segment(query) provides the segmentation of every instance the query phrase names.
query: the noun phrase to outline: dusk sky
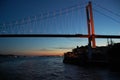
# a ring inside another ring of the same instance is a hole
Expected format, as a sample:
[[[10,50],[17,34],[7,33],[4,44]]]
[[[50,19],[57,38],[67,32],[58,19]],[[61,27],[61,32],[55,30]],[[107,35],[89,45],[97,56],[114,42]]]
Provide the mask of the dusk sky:
[[[0,34],[19,34],[23,33],[24,34],[28,33],[33,34],[46,34],[87,34],[87,28],[86,15],[85,8],[88,3],[89,0],[0,0]],[[0,38],[0,54],[6,54],[27,55],[63,55],[64,52],[70,51],[77,46],[83,46],[88,44],[87,39],[83,38]],[[93,13],[95,30],[95,34],[110,35],[120,35],[120,0],[90,0],[92,1],[93,9]],[[97,45],[98,46],[108,45],[107,44],[107,39],[96,39]],[[120,42],[120,40],[118,39],[113,39],[114,43]],[[6,24],[6,27],[2,26]],[[34,22],[30,23],[29,22],[33,21]],[[12,29],[11,27],[12,24]]]

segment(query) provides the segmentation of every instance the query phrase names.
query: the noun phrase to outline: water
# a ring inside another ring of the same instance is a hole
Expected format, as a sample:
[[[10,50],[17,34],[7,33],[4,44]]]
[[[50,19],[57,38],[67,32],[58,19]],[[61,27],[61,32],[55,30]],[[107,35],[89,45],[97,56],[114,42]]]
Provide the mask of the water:
[[[8,60],[0,63],[0,80],[120,80],[119,74],[114,72],[110,72],[108,69],[92,68],[86,68],[74,65],[71,65],[62,63],[63,58],[61,57],[29,57],[27,58],[17,58]]]

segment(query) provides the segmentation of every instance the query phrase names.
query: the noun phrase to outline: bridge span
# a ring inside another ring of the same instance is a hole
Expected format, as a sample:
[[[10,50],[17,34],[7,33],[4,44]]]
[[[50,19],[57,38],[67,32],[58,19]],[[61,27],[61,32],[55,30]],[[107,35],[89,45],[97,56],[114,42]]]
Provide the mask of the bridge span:
[[[53,38],[55,37],[62,38],[60,37],[65,38],[88,38],[92,37],[92,35],[90,36],[86,34],[0,34],[0,38],[11,37],[11,38],[14,37],[53,37]],[[95,38],[112,38],[116,39],[120,38],[120,35],[94,35]]]

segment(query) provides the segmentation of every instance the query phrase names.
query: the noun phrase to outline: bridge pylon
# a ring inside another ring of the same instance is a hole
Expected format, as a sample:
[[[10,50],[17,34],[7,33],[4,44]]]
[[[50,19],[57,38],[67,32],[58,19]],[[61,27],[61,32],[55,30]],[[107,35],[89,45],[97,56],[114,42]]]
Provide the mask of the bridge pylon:
[[[92,9],[92,5],[90,1],[89,3],[86,7],[86,11],[87,19],[88,33],[88,40],[89,46],[93,46],[92,47],[92,48],[96,48],[95,34],[94,25],[93,16]],[[92,42],[92,45],[91,44]]]

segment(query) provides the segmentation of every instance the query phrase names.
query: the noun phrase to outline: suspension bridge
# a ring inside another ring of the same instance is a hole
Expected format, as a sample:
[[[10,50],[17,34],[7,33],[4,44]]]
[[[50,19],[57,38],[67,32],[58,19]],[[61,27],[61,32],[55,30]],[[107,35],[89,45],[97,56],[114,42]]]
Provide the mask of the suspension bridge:
[[[35,16],[31,16],[27,18],[24,18],[20,20],[12,21],[14,22],[2,23],[0,25],[0,36],[1,38],[6,37],[59,37],[72,38],[70,37],[77,38],[88,38],[88,43],[93,45],[92,46],[94,49],[96,46],[95,38],[120,38],[120,36],[118,35],[101,35],[95,34],[94,23],[93,17],[92,6],[91,2],[90,2],[84,7],[83,6],[85,5],[76,5],[66,8],[50,12],[40,14],[40,15]],[[79,34],[80,30],[79,26],[81,25],[79,16],[80,15],[83,8],[87,8],[86,9],[86,14],[87,18],[86,20],[87,24],[88,34]],[[108,9],[101,7],[109,12],[111,12],[110,10],[106,10]],[[114,14],[118,16],[120,16],[119,15],[113,12],[112,13]],[[109,18],[113,19],[110,17],[109,17]]]

